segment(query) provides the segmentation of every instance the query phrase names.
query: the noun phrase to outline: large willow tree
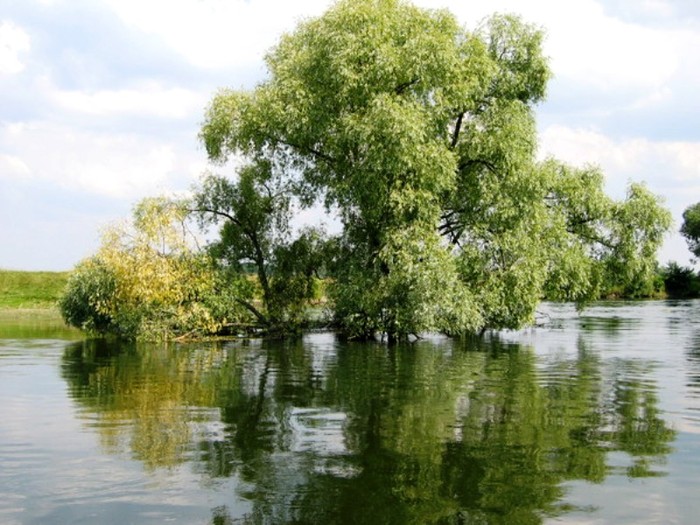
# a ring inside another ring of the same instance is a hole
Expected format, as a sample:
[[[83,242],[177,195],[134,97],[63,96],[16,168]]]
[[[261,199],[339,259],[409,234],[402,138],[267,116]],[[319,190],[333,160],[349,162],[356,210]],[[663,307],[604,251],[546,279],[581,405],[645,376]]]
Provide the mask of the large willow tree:
[[[247,157],[252,164],[264,162],[289,181],[303,204],[321,201],[341,217],[343,229],[338,241],[331,294],[338,324],[350,336],[366,336],[381,332],[394,339],[430,329],[455,334],[491,328],[518,327],[532,320],[537,303],[545,296],[582,302],[597,295],[611,281],[626,287],[640,286],[652,276],[656,251],[670,223],[669,215],[643,186],[631,185],[626,201],[614,202],[603,193],[603,176],[595,168],[576,169],[552,160],[539,164],[535,158],[537,140],[533,106],[543,99],[550,72],[541,48],[542,32],[512,16],[494,16],[475,31],[464,30],[449,11],[421,9],[400,0],[349,0],[336,3],[323,16],[301,23],[294,32],[284,36],[266,58],[270,76],[251,91],[221,90],[212,101],[200,134],[211,159],[222,161],[232,155]]]

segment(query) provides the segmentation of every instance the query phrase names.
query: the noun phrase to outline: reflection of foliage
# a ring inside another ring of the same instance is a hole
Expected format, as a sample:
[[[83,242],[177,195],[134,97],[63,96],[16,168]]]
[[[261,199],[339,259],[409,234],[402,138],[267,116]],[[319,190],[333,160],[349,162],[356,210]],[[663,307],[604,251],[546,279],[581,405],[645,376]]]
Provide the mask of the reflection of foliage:
[[[575,358],[560,357],[540,364],[532,351],[498,342],[426,343],[398,347],[345,343],[315,347],[313,339],[305,342],[255,342],[222,348],[148,347],[117,352],[111,346],[77,345],[64,358],[64,372],[74,396],[99,419],[99,430],[110,450],[128,446],[132,454],[152,468],[171,466],[194,458],[197,470],[208,477],[240,477],[239,496],[253,502],[253,511],[244,519],[252,523],[539,523],[543,516],[565,513],[563,481],[579,479],[599,484],[610,473],[606,458],[611,451],[630,459],[627,475],[634,477],[658,475],[653,468],[669,453],[674,434],[660,417],[648,364],[622,360],[602,361],[596,353],[581,345]],[[232,523],[231,509],[215,508],[213,523]]]
[[[102,441],[107,450],[117,452],[128,446],[134,456],[151,468],[175,465],[185,461],[185,454],[194,436],[192,431],[198,424],[209,420],[209,414],[199,407],[214,407],[217,393],[227,376],[218,372],[212,378],[213,366],[222,355],[211,347],[201,352],[180,352],[177,347],[155,346],[125,346],[98,340],[91,340],[71,346],[64,358],[64,375],[70,381],[71,393],[83,402],[86,408],[95,411],[95,425],[99,428]]]
[[[614,400],[615,413],[612,417],[614,430],[610,440],[619,443],[619,450],[629,453],[633,457],[643,459],[635,469],[636,477],[643,477],[650,474],[648,469],[641,468],[645,463],[644,458],[668,454],[671,450],[668,444],[674,437],[675,432],[668,428],[660,417],[660,412],[657,407],[658,401],[653,389],[643,384],[643,380],[636,378],[621,379],[615,383]]]
[[[212,510],[212,525],[231,525],[234,523],[226,507],[217,507]]]

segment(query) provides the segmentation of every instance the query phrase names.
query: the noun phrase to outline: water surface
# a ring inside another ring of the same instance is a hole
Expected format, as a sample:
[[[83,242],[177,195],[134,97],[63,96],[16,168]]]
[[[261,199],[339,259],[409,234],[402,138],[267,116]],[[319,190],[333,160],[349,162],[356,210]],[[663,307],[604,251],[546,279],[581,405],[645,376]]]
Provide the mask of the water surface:
[[[488,335],[482,340],[457,341],[436,337],[399,347],[341,342],[329,333],[310,334],[294,342],[256,341],[185,345],[122,345],[100,341],[70,341],[55,332],[0,331],[0,524],[63,523],[177,523],[188,524],[273,523],[510,523],[695,523],[700,510],[697,494],[700,469],[700,301],[678,302],[601,303],[579,315],[569,305],[544,305],[549,320],[542,328]]]

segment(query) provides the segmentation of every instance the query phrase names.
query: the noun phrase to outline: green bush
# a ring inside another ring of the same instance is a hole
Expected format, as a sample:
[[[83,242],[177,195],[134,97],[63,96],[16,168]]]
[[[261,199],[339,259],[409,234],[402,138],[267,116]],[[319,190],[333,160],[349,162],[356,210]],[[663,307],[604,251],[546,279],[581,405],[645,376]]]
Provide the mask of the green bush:
[[[59,301],[60,313],[67,324],[88,332],[102,334],[116,330],[115,322],[109,312],[109,304],[115,292],[117,283],[116,278],[108,268],[94,258],[89,259],[77,266],[68,281],[65,291]]]
[[[670,262],[662,271],[666,292],[669,297],[674,298],[690,298],[700,296],[700,277],[689,267],[682,267],[674,262]]]

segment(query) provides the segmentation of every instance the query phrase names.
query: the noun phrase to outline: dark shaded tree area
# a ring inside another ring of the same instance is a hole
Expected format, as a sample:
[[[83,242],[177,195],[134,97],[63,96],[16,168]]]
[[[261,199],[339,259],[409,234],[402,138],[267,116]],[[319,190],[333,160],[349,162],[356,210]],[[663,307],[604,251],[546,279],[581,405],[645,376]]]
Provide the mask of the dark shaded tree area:
[[[695,257],[700,257],[700,202],[687,207],[683,214],[683,223],[681,227],[680,232],[686,239],[690,250]]]
[[[693,268],[681,266],[674,262],[671,262],[660,271],[663,278],[666,294],[671,298],[680,298],[680,299],[700,297],[700,278]]]
[[[682,299],[700,297],[700,275],[696,272],[692,266],[682,266],[673,261],[665,266],[661,271],[664,282],[666,292],[669,297]],[[689,249],[695,257],[700,257],[700,202],[687,207],[684,211],[683,216],[683,222],[679,231],[685,238]]]

